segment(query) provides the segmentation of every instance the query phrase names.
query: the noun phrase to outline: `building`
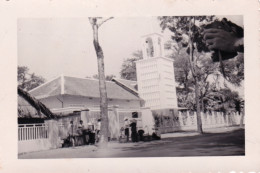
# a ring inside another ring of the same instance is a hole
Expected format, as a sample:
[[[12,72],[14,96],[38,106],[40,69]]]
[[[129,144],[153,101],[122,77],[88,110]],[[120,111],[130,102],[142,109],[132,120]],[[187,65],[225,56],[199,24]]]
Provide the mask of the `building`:
[[[100,104],[99,81],[95,79],[64,76],[60,76],[30,91],[30,94],[34,96],[50,108],[50,110],[57,115],[58,123],[62,126],[64,133],[62,134],[67,134],[69,121],[72,121],[76,123],[76,127],[79,120],[83,120],[84,127],[87,127],[89,123],[95,125],[100,117]],[[151,132],[153,127],[152,120],[152,114],[149,109],[142,107],[144,105],[144,101],[140,98],[136,89],[136,81],[123,80],[119,79],[114,79],[111,81],[106,81],[107,94],[108,98],[108,108],[109,130],[111,139],[118,138],[120,133],[120,128],[123,127],[125,117],[132,118],[132,113],[135,112],[138,114],[138,127],[143,129],[143,125],[150,125],[145,130]]]
[[[47,106],[54,112],[56,112],[61,109],[71,111],[82,110],[82,109],[99,107],[100,103],[99,81],[95,79],[64,76],[60,76],[30,91],[30,94],[34,96],[42,102]],[[127,84],[119,80],[115,79],[112,81],[106,81],[107,94],[108,98],[108,106],[116,106],[121,109],[139,109],[141,106],[143,101],[138,95],[137,91],[132,88]]]
[[[141,40],[142,42],[142,48],[144,59],[136,61],[137,72],[138,90],[139,95],[145,102],[145,107],[148,107],[153,110],[172,109],[177,109],[177,102],[176,89],[175,78],[174,73],[173,60],[165,57],[164,54],[163,36],[156,33],[143,36]]]

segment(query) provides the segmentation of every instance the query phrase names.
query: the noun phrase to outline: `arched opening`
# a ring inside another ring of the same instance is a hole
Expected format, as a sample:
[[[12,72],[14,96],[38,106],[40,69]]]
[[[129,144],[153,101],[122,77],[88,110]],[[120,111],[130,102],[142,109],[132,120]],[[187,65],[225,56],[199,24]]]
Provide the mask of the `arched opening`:
[[[146,42],[146,49],[147,57],[154,57],[154,51],[153,42],[151,38],[149,37],[148,37],[145,42]]]
[[[161,42],[161,38],[158,38],[158,42],[159,50],[159,56],[162,56],[162,49]]]

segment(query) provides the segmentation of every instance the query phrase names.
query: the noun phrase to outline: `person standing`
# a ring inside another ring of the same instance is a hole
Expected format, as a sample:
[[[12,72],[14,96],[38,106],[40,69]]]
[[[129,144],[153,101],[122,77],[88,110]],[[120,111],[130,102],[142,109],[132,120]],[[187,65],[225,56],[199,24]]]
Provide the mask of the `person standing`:
[[[127,117],[125,117],[124,120],[124,127],[126,139],[126,142],[130,141],[129,140],[129,121]]]
[[[84,132],[84,127],[82,119],[81,121],[80,119],[78,127],[77,132],[78,135],[76,139],[77,139],[78,145],[84,145],[82,144],[86,143]]]
[[[74,130],[74,126],[73,121],[70,121],[69,137],[71,146],[74,147],[75,145],[75,141]]]
[[[136,128],[137,124],[135,119],[133,119],[131,125],[130,123],[131,131],[131,136],[132,142],[138,142],[137,139],[137,126]]]
[[[81,135],[83,134],[84,124],[83,126],[83,121],[81,119],[78,126],[78,134]]]
[[[101,119],[98,119],[97,123],[96,132],[96,142],[100,141],[99,140],[99,135],[101,128]]]

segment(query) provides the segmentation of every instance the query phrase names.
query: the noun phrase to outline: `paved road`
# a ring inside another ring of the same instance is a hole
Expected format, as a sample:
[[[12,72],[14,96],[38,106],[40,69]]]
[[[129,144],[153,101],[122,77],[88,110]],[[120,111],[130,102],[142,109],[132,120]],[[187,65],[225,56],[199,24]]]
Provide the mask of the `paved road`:
[[[24,154],[17,156],[21,159],[42,158],[97,158],[101,157],[105,158],[110,157],[170,157],[197,156],[222,156],[241,155],[245,155],[245,135],[244,129],[237,129],[235,130],[226,132],[218,133],[207,133],[200,135],[186,136],[166,138],[159,141],[146,142],[132,143],[124,143],[110,142],[107,150],[101,149],[98,150],[95,146],[84,146],[72,148],[66,148],[44,151]]]

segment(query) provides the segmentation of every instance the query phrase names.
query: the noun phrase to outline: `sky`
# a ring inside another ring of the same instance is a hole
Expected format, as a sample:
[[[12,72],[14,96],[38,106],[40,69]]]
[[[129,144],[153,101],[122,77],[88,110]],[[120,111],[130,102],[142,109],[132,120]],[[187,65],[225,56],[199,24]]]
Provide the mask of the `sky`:
[[[90,24],[88,18],[22,18],[18,20],[18,34],[18,66],[26,66],[30,69],[30,73],[34,73],[43,77],[48,81],[61,75],[65,75],[79,77],[91,77],[98,73],[97,68],[97,59],[93,44],[93,32]],[[108,21],[101,26],[99,30],[99,38],[100,44],[104,52],[105,70],[106,75],[115,75],[116,77],[120,77],[120,71],[123,60],[131,57],[133,52],[137,50],[141,50],[141,36],[156,32],[164,35],[164,41],[170,40],[170,32],[165,31],[163,34],[156,17],[133,17],[131,18],[115,18]],[[227,18],[241,25],[242,18],[237,16],[230,16]],[[225,16],[218,16],[218,18],[222,18]]]
[[[47,81],[59,76],[62,74],[65,75],[80,77],[92,76],[97,73],[97,60],[93,44],[93,32],[90,24],[88,18],[39,18],[35,19],[31,18],[18,19],[18,66],[29,66],[30,71],[47,79]],[[131,57],[131,54],[137,50],[141,50],[141,36],[155,32],[161,33],[159,22],[156,17],[140,17],[136,18],[115,18],[104,23],[99,30],[99,38],[100,44],[104,52],[105,70],[106,75],[112,74],[120,77],[119,72],[124,59]]]

